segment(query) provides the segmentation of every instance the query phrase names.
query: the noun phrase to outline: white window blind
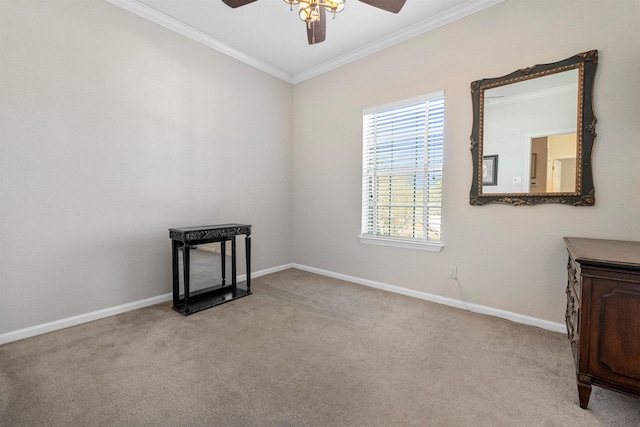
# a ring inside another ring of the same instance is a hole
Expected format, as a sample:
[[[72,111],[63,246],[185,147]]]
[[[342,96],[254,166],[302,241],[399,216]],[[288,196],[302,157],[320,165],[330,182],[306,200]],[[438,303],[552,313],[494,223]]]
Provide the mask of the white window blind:
[[[372,237],[397,241],[409,241],[415,243],[439,243],[441,227],[443,143],[444,119],[444,92],[439,92],[430,95],[363,111],[363,180],[362,237]]]

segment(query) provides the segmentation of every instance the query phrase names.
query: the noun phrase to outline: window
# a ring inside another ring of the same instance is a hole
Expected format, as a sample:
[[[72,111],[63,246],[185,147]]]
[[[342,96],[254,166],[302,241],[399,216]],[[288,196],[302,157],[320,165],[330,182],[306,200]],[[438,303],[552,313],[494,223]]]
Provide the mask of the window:
[[[438,251],[443,247],[440,242],[441,220],[444,106],[444,92],[440,92],[363,111],[363,193],[361,242],[376,243]]]

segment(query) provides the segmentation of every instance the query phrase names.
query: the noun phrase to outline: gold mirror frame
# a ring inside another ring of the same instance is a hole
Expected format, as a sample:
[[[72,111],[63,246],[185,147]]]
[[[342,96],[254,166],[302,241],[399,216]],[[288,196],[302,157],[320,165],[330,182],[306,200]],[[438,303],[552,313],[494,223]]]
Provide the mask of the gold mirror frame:
[[[593,108],[593,90],[598,58],[598,50],[591,50],[554,63],[541,64],[515,71],[502,77],[478,80],[471,83],[471,92],[473,107],[473,125],[471,137],[471,151],[473,162],[473,176],[470,194],[470,204],[475,206],[498,203],[516,206],[555,203],[567,204],[577,206],[594,206],[595,196],[591,159],[596,136],[596,119]],[[573,69],[578,69],[577,143],[576,164],[576,187],[574,192],[560,193],[483,193],[482,188],[483,154],[484,90],[545,76]]]

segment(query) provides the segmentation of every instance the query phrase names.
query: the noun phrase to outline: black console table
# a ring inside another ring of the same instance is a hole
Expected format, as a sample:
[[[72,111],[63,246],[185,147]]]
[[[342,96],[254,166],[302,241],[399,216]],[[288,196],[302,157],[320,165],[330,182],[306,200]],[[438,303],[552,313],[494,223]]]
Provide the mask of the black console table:
[[[246,296],[251,294],[250,285],[251,224],[229,224],[175,228],[169,229],[169,234],[172,241],[173,293],[173,309],[186,316],[205,309]],[[196,245],[219,242],[221,249],[221,284],[190,293],[190,250]],[[246,290],[237,287],[236,268],[236,239],[237,235],[245,235],[246,261]],[[225,268],[225,245],[227,241],[231,242],[232,251],[231,255],[232,281],[231,285],[226,285]],[[183,280],[184,294],[180,296],[180,284],[179,251],[182,247],[183,251]]]

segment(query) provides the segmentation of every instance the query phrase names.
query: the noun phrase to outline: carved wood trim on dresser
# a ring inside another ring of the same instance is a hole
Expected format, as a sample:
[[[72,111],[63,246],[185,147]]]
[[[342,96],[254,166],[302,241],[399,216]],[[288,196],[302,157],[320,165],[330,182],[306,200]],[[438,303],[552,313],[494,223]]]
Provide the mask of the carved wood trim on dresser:
[[[569,254],[567,267],[568,277],[566,290],[567,302],[565,317],[569,339],[574,357],[579,398],[581,408],[587,408],[593,384],[634,396],[640,396],[640,242],[620,241],[564,237]]]

